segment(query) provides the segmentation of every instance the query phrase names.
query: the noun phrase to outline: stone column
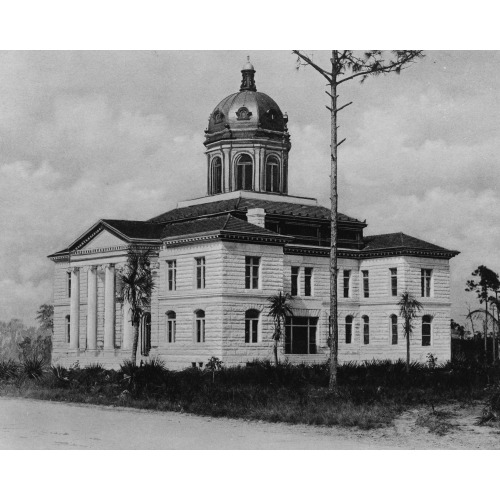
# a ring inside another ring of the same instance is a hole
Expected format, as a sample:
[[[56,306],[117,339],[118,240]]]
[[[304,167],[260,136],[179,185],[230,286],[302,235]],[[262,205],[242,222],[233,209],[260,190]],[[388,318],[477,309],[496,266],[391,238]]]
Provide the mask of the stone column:
[[[104,305],[104,349],[114,349],[115,311],[115,271],[114,264],[108,264],[105,268],[105,282]]]
[[[87,313],[87,349],[93,350],[97,349],[97,266],[90,266],[88,270],[88,290]]]
[[[132,349],[133,339],[133,327],[131,321],[131,316],[130,303],[124,298],[123,305],[123,328],[122,345],[122,349]]]
[[[79,268],[73,267],[71,270],[71,291],[70,314],[70,349],[78,349],[79,345],[79,329],[80,307],[80,283],[79,276],[80,278]]]

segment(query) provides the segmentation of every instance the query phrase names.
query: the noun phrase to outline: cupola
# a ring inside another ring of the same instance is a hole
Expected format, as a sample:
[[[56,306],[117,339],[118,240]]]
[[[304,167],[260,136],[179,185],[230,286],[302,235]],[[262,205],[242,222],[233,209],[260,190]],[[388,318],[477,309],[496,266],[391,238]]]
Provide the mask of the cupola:
[[[241,190],[287,194],[288,190],[288,153],[291,147],[290,138],[287,127],[288,116],[283,113],[275,101],[266,94],[257,91],[254,67],[248,58],[241,72],[242,76],[240,91],[226,97],[216,106],[210,115],[204,143],[206,148],[208,175],[208,194],[213,195],[225,192]]]

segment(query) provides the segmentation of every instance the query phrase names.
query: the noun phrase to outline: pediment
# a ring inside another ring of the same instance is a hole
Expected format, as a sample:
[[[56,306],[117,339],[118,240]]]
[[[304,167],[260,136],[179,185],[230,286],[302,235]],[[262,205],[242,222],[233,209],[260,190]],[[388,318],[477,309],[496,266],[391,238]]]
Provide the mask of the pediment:
[[[103,228],[98,234],[91,238],[91,240],[86,243],[82,246],[78,246],[78,250],[92,250],[96,249],[113,247],[117,246],[121,246],[127,243],[126,241],[116,236],[107,230]]]

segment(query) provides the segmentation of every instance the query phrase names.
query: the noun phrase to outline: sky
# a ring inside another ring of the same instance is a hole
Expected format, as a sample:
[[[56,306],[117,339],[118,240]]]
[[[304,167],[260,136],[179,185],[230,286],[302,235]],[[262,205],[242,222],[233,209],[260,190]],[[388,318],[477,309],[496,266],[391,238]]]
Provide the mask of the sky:
[[[321,204],[329,205],[329,116],[324,81],[312,68],[298,68],[291,51],[74,51],[0,52],[0,288],[0,320],[19,318],[32,326],[38,305],[52,301],[53,264],[46,256],[65,247],[101,218],[145,220],[176,206],[176,202],[205,195],[206,169],[203,141],[209,115],[223,98],[239,89],[242,68],[248,54],[255,67],[257,89],[270,95],[288,115],[292,146],[289,163],[289,194],[316,197]],[[425,51],[425,57],[400,74],[374,77],[362,83],[348,83],[340,88],[340,103],[354,102],[340,114],[339,138],[347,138],[339,153],[339,211],[368,222],[365,235],[400,231],[462,253],[451,260],[452,316],[463,323],[467,303],[476,304],[473,296],[464,291],[466,280],[480,263],[500,272],[498,158],[500,151],[500,51]],[[306,51],[319,63],[328,62],[328,52]]]

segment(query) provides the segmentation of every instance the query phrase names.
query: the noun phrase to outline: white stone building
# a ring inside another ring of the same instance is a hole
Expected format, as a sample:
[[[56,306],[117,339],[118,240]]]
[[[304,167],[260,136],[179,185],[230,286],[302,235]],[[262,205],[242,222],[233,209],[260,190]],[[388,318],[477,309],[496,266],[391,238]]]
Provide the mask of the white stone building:
[[[141,330],[138,359],[158,356],[172,369],[203,365],[212,355],[220,358],[227,366],[247,363],[257,359],[272,359],[273,320],[267,316],[267,298],[281,291],[292,293],[294,315],[288,319],[280,357],[295,362],[321,362],[327,359],[329,327],[329,209],[318,205],[315,199],[288,195],[288,156],[291,146],[286,117],[271,97],[256,91],[253,66],[246,63],[240,91],[219,102],[210,117],[205,142],[207,161],[207,196],[179,203],[177,208],[147,221],[101,220],[63,250],[48,256],[55,262],[53,363],[63,365],[98,363],[115,368],[131,356],[133,328],[129,320],[128,307],[119,301],[117,271],[124,264],[130,244],[154,248],[153,269],[155,284],[150,314],[145,318]],[[404,289],[413,293],[425,305],[411,341],[411,358],[423,361],[430,352],[443,361],[450,358],[450,278],[449,259],[458,253],[400,233],[365,236],[366,223],[339,213],[339,361],[406,358],[406,349],[397,305],[398,297]]]

